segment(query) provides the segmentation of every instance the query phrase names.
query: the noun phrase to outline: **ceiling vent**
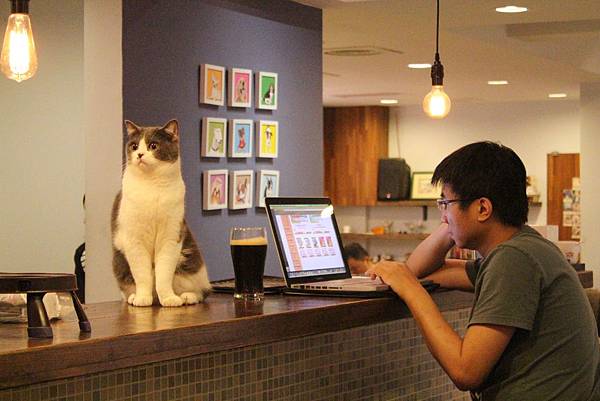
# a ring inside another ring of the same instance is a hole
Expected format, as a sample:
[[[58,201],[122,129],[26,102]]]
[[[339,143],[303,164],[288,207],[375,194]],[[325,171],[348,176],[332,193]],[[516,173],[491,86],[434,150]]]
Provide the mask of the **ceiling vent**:
[[[350,47],[328,48],[324,49],[324,54],[331,56],[357,57],[379,55],[384,53],[403,54],[403,52],[398,50],[374,46],[348,46]]]
[[[367,93],[345,94],[339,94],[333,95],[334,97],[351,99],[350,98],[361,98],[370,97],[378,98],[387,97],[396,97],[405,95],[404,93],[396,92],[392,93],[388,92],[385,92],[381,93]]]

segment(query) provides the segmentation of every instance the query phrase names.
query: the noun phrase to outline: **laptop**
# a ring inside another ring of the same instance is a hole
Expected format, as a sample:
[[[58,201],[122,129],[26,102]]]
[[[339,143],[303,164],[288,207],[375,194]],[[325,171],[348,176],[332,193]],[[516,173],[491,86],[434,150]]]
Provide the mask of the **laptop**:
[[[343,247],[334,213],[333,206],[329,198],[275,197],[266,197],[265,202],[269,222],[275,242],[287,289],[285,293],[304,293],[345,296],[370,297],[393,296],[391,289],[379,279],[373,280],[369,277],[359,276],[352,277],[349,267],[345,262],[342,253]]]

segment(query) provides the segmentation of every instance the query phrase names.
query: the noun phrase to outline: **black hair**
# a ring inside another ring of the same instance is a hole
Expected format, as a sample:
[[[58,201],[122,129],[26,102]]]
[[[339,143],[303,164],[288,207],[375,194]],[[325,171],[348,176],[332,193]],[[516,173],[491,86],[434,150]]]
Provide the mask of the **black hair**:
[[[527,222],[528,208],[528,202],[526,192],[526,172],[524,164],[513,150],[500,144],[488,141],[471,143],[459,149],[448,156],[436,167],[431,181],[433,185],[442,184],[449,185],[458,198],[466,200],[460,203],[460,207],[464,209],[475,199],[483,197],[489,198],[493,206],[493,213],[500,222],[506,225],[518,227]]]
[[[368,253],[359,243],[354,242],[345,246],[343,250],[343,258],[346,263],[350,257],[357,260],[361,260],[370,256]]]

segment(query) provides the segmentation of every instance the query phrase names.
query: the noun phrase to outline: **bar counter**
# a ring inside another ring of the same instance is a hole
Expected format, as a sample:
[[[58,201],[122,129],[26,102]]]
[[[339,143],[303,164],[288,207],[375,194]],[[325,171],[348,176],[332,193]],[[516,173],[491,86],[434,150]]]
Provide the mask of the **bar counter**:
[[[404,336],[411,344],[397,343],[396,348],[422,346],[413,342],[420,336],[405,304],[396,298],[373,299],[268,295],[262,305],[234,301],[231,295],[214,293],[202,304],[177,308],[151,307],[134,307],[122,302],[111,302],[85,305],[86,311],[92,326],[92,333],[80,333],[75,316],[52,322],[54,334],[53,339],[27,339],[26,324],[0,324],[0,400],[33,400],[38,393],[43,397],[47,382],[50,387],[55,386],[58,399],[64,382],[65,400],[87,400],[87,396],[97,391],[99,399],[119,399],[118,379],[113,383],[107,378],[104,386],[100,379],[95,383],[93,377],[106,377],[106,372],[130,372],[132,368],[146,369],[143,374],[168,373],[160,364],[183,360],[186,368],[210,369],[211,359],[215,369],[222,362],[222,372],[205,374],[208,381],[219,376],[230,377],[231,397],[226,392],[211,399],[230,399],[239,391],[248,392],[243,386],[250,379],[237,383],[236,372],[227,370],[246,357],[240,353],[229,355],[237,349],[246,352],[251,361],[246,361],[245,370],[261,371],[260,355],[264,348],[267,359],[280,352],[287,369],[310,353],[305,350],[301,353],[293,350],[323,342],[328,347],[318,346],[328,359],[338,359],[340,351],[351,352],[354,339],[365,342],[365,337],[383,334],[390,344]],[[472,294],[456,291],[442,291],[431,294],[443,313],[461,311],[461,324],[465,322],[472,300]],[[176,393],[164,393],[157,375],[158,385],[148,385],[139,399],[159,399],[166,394],[166,399]],[[282,400],[288,394],[301,393],[292,386],[298,379],[288,377],[287,388],[271,383],[273,399],[280,393]],[[178,390],[185,393],[204,390],[213,395],[223,385],[218,382],[212,388],[199,385]],[[251,388],[260,400],[268,386],[255,383]],[[135,390],[124,388],[121,392],[124,399],[134,398]],[[191,362],[200,355],[211,355],[206,368],[201,361]],[[392,327],[388,324],[406,320],[410,326]],[[349,341],[350,348],[337,341],[343,337]],[[265,359],[263,363],[274,366],[279,362]],[[175,379],[169,391],[177,389]],[[399,331],[390,337],[388,330]],[[380,346],[391,348],[385,341]],[[419,355],[428,353],[420,348]],[[268,373],[276,378],[277,371]],[[73,392],[68,392],[71,381]],[[431,361],[432,370],[436,361]],[[199,377],[198,382],[207,381]]]

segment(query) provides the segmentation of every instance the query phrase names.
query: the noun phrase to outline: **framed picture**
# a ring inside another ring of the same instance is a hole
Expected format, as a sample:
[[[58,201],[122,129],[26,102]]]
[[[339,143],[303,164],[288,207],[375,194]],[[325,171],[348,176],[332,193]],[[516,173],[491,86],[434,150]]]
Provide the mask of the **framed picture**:
[[[228,156],[238,158],[246,158],[252,156],[253,140],[253,130],[254,124],[253,120],[241,119],[234,119],[229,121],[228,151]]]
[[[229,92],[228,105],[234,107],[251,107],[252,93],[252,71],[248,69],[232,68],[229,75]]]
[[[237,171],[231,171],[229,179],[230,186],[229,189],[229,209],[246,209],[252,207],[254,176],[254,170],[239,170]]]
[[[439,199],[441,192],[441,187],[439,186],[434,187],[431,183],[431,179],[433,175],[433,172],[414,172],[412,176],[411,191],[411,199]]]
[[[228,174],[228,170],[225,169],[221,170],[205,170],[203,173],[203,210],[211,210],[227,208],[227,204]]]
[[[225,93],[225,67],[208,64],[201,64],[200,69],[200,82],[199,87],[200,103],[209,104],[220,106],[224,105]]]
[[[202,120],[201,147],[201,157],[225,157],[225,145],[227,130],[227,120],[222,118],[215,118],[207,117]]]
[[[257,206],[261,207],[265,207],[265,197],[272,196],[279,196],[279,171],[273,170],[261,170],[256,174],[258,174],[257,181],[257,187],[256,202]]]
[[[260,109],[277,110],[278,94],[278,74],[270,72],[261,72],[263,71],[257,73],[256,80],[256,98],[255,103],[257,108]]]
[[[257,150],[257,156],[263,158],[278,158],[278,146],[279,138],[278,121],[273,121],[261,120],[258,122],[257,135],[258,139]]]

